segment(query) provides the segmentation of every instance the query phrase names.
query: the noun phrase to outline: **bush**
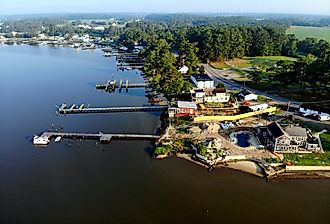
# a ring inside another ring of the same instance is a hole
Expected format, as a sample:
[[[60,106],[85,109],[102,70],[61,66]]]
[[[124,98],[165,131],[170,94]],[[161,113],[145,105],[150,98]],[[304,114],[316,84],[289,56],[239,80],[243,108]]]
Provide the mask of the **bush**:
[[[324,133],[320,135],[321,143],[322,141],[323,150],[326,151],[330,151],[330,133]]]
[[[267,97],[262,95],[258,95],[258,98],[257,98],[259,102],[270,102],[273,100]]]
[[[172,151],[172,146],[170,145],[161,145],[163,146],[159,146],[155,149],[154,153],[156,156],[159,155],[167,155],[171,153]]]
[[[197,151],[199,154],[205,157],[207,156],[207,148],[201,143],[200,143],[196,145]]]

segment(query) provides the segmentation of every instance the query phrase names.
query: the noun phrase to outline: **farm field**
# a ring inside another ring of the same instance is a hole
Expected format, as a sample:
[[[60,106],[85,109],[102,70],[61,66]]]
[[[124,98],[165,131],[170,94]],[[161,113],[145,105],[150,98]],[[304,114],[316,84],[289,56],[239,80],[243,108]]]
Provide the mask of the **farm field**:
[[[314,27],[296,26],[292,26],[285,32],[288,34],[295,34],[296,37],[300,40],[304,39],[307,37],[315,37],[313,38],[328,40],[326,41],[330,42],[330,27]]]

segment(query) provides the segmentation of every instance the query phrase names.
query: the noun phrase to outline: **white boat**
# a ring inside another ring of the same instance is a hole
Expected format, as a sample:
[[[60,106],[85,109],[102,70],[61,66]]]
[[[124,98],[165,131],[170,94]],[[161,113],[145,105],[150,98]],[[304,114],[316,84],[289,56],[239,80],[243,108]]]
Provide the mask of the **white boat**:
[[[33,139],[33,144],[36,145],[47,145],[50,141],[48,138],[37,136],[36,135]]]
[[[57,142],[59,142],[61,140],[61,136],[57,136],[59,137],[56,137],[54,141]]]
[[[109,52],[104,52],[103,56],[106,57],[111,57],[111,53]]]

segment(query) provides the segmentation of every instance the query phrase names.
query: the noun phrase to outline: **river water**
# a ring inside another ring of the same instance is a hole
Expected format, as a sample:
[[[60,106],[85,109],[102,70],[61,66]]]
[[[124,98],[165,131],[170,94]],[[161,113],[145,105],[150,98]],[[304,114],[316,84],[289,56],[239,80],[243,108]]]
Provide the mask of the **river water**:
[[[108,145],[101,145],[93,141],[81,141],[63,140],[59,143],[52,143],[46,148],[33,147],[31,140],[34,134],[60,127],[65,131],[80,132],[129,133],[154,133],[159,125],[159,113],[86,114],[82,115],[57,116],[55,106],[64,102],[97,106],[112,106],[143,105],[148,103],[143,89],[137,89],[126,92],[110,94],[95,89],[95,84],[104,82],[110,79],[127,80],[138,82],[143,81],[138,71],[117,71],[114,58],[104,58],[101,51],[80,51],[62,48],[0,45],[0,216],[0,223],[185,223],[330,223],[330,180],[290,180],[268,183],[263,179],[228,169],[217,169],[211,172],[187,161],[175,158],[159,161],[151,159],[152,145],[149,141],[114,141]]]

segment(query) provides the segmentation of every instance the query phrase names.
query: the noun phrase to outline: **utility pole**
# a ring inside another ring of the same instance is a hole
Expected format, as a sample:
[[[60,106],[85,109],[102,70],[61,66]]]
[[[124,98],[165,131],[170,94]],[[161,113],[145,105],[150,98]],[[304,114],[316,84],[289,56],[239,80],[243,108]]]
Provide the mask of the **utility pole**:
[[[287,112],[289,112],[290,104],[291,102],[289,100],[287,108]]]

